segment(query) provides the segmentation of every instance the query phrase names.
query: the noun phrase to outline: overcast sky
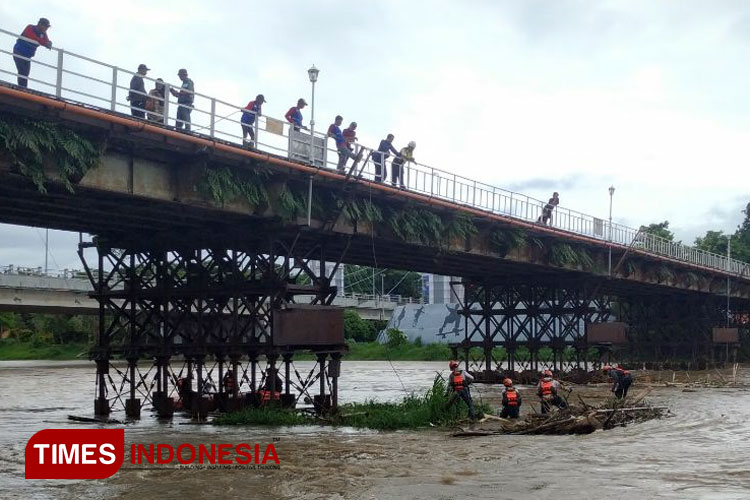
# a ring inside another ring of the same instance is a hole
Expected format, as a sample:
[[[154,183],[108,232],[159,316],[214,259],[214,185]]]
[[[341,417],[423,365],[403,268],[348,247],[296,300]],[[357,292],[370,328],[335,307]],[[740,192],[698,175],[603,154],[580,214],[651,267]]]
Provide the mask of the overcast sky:
[[[336,114],[358,122],[360,142],[371,146],[391,131],[399,148],[411,139],[417,142],[415,157],[423,163],[541,199],[558,190],[563,206],[606,219],[609,205],[608,186],[615,185],[614,220],[632,226],[667,220],[679,238],[688,243],[709,229],[733,231],[743,218],[742,210],[750,199],[750,1],[634,0],[610,1],[502,0],[343,2],[339,0],[253,2],[131,1],[112,2],[63,0],[0,3],[0,28],[18,32],[41,16],[51,19],[50,39],[59,47],[130,69],[144,61],[152,70],[149,76],[176,81],[177,68],[187,67],[197,91],[243,105],[260,92],[267,97],[264,114],[279,117],[300,97],[309,98],[310,88],[306,70],[313,63],[321,70],[316,90],[316,123],[325,128]],[[0,225],[0,264],[44,265],[43,231]],[[74,250],[78,235],[51,232],[52,268],[80,267]],[[52,54],[42,48],[36,58],[51,61]],[[0,67],[10,69],[13,61],[4,54]],[[13,45],[7,35],[2,45]]]

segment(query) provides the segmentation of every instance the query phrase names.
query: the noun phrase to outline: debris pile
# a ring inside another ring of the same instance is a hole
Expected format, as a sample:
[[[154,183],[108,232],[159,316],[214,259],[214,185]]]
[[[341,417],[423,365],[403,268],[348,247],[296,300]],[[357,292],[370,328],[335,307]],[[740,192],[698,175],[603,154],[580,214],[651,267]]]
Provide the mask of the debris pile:
[[[669,414],[668,408],[663,406],[651,406],[643,402],[643,395],[630,403],[619,401],[599,407],[594,407],[587,404],[582,400],[580,405],[572,405],[565,409],[560,410],[555,407],[549,414],[531,414],[522,419],[505,419],[491,415],[487,415],[469,429],[462,428],[451,435],[455,437],[488,436],[492,435],[509,434],[521,435],[528,434],[553,434],[557,435],[572,434],[588,434],[600,429],[606,430],[625,425],[663,417]]]

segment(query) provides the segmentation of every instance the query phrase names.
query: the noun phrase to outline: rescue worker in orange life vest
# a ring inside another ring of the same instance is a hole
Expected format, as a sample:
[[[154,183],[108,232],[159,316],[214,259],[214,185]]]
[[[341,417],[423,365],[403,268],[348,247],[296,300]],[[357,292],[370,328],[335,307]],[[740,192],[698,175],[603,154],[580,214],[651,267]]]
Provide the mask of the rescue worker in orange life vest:
[[[622,399],[626,397],[629,389],[633,381],[633,378],[629,371],[625,370],[621,366],[613,367],[607,364],[603,369],[614,382],[611,392],[614,392],[617,399]]]
[[[500,414],[500,418],[507,418],[514,419],[519,418],[520,408],[522,401],[521,395],[515,387],[514,387],[510,378],[505,378],[503,382],[504,388],[502,395],[502,410]]]
[[[567,408],[567,404],[559,395],[560,383],[554,379],[551,371],[547,369],[543,373],[543,377],[539,382],[537,388],[537,394],[540,398],[542,414],[546,414],[550,410],[551,406],[555,406],[561,409]]]
[[[474,381],[473,377],[469,374],[462,371],[459,366],[459,363],[455,361],[449,361],[449,367],[451,370],[448,386],[453,393],[451,400],[451,404],[460,398],[467,404],[470,418],[473,419],[476,417],[471,397],[468,385]]]
[[[223,380],[224,389],[227,394],[233,395],[235,387],[235,378],[233,370],[229,369],[224,375]]]

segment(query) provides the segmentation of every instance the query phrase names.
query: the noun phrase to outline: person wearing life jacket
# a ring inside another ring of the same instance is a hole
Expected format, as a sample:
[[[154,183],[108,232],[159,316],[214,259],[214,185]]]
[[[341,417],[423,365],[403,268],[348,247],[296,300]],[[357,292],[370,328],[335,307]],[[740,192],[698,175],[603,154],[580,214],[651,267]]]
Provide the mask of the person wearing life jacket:
[[[233,370],[229,369],[224,375],[223,380],[224,389],[226,393],[230,395],[234,395],[236,385],[235,376]]]
[[[603,368],[604,372],[608,374],[613,381],[613,385],[610,392],[614,392],[617,399],[622,399],[626,397],[629,389],[633,381],[633,378],[629,371],[624,369],[620,366],[613,367],[609,365],[605,365]]]
[[[466,404],[468,406],[469,416],[472,420],[476,417],[469,389],[469,384],[473,382],[474,378],[469,374],[460,369],[458,361],[450,361],[449,364],[451,371],[448,384],[449,390],[453,392],[453,395],[451,399],[451,404],[461,398]]]
[[[518,390],[514,387],[511,379],[506,377],[503,381],[504,389],[502,395],[502,410],[500,414],[500,418],[507,418],[514,419],[519,418],[520,408],[522,402],[522,398]]]
[[[555,406],[562,409],[567,407],[567,405],[563,399],[559,396],[560,383],[554,379],[551,371],[547,369],[543,371],[543,376],[540,380],[537,386],[537,394],[540,398],[542,414],[546,414],[552,406]]]
[[[272,400],[276,401],[280,400],[283,383],[282,379],[277,374],[275,377],[275,386],[272,391],[270,376],[267,378],[258,393],[260,401],[260,406],[265,406]]]

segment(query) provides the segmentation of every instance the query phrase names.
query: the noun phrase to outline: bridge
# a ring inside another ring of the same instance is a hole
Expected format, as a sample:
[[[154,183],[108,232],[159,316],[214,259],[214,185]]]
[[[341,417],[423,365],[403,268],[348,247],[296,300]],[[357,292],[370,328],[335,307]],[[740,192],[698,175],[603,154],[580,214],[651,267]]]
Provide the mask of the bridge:
[[[72,314],[95,315],[99,313],[99,303],[89,296],[94,290],[90,281],[83,271],[65,270],[58,272],[43,272],[41,268],[32,269],[9,265],[0,268],[0,311],[21,312],[34,312],[52,314]],[[336,295],[331,305],[341,308],[355,310],[363,319],[374,320],[389,320],[397,305],[419,303],[415,299],[400,296],[353,293],[344,293]]]
[[[253,147],[243,146],[236,114],[244,108],[195,92],[193,132],[173,128],[176,106],[166,85],[162,112],[148,121],[128,116],[126,70],[59,49],[55,65],[35,62],[32,83],[45,92],[0,85],[0,106],[8,147],[0,153],[0,221],[94,234],[92,241],[80,241],[79,253],[99,308],[100,332],[92,356],[97,364],[96,413],[105,414],[120,404],[133,417],[147,400],[168,415],[180,375],[169,362],[173,355],[184,355],[189,388],[196,372],[196,394],[203,394],[203,384],[215,373],[208,363],[214,359],[221,380],[226,365],[242,378],[237,386],[275,391],[276,376],[283,374],[284,404],[295,403],[290,387],[305,395],[317,382],[316,408],[335,404],[343,337],[334,335],[341,322],[327,310],[338,294],[331,279],[341,263],[460,276],[466,337],[455,349],[471,369],[488,376],[494,372],[496,347],[503,347],[510,370],[560,367],[570,351],[585,368],[587,349],[594,344],[616,346],[624,360],[712,359],[718,345],[738,342],[737,337],[716,335],[715,326],[739,326],[750,311],[749,265],[558,206],[549,225],[540,223],[544,202],[413,161],[404,166],[404,187],[377,182],[373,150],[361,145],[362,161],[340,172],[334,168],[326,135],[296,128],[280,120],[257,115]],[[291,376],[294,352],[307,349],[316,354],[320,369],[309,377]],[[111,377],[112,357],[128,359],[128,370]],[[552,359],[539,358],[542,346],[552,349]],[[144,381],[155,368],[156,390]],[[522,346],[532,354],[528,360],[515,355]],[[204,402],[195,396],[190,403],[199,413]],[[235,399],[219,389],[223,406]],[[141,374],[144,359],[154,364]]]

